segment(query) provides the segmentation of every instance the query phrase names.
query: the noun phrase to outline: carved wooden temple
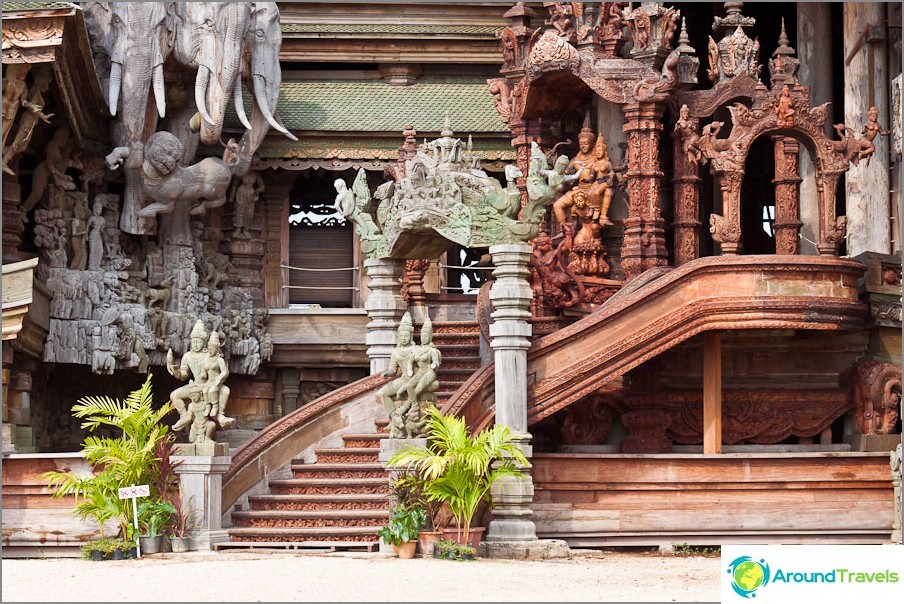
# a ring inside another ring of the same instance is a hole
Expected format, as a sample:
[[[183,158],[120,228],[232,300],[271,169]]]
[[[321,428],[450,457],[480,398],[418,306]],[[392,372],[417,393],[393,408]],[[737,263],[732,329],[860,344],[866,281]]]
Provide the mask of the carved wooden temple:
[[[517,541],[507,521],[521,521],[518,535],[584,546],[757,542],[889,543],[896,516],[889,454],[901,440],[901,51],[901,3],[384,3],[46,3],[3,3],[3,543],[5,555],[69,555],[98,529],[71,517],[72,500],[54,500],[36,477],[47,469],[83,467],[78,448],[86,434],[69,410],[85,395],[124,396],[152,373],[155,395],[177,403],[170,425],[188,426],[189,384],[209,351],[228,378],[209,394],[220,409],[204,428],[217,443],[217,516],[195,540],[205,548],[258,543],[373,545],[388,512],[386,474],[376,458],[389,419],[377,396],[406,309],[418,327],[430,318],[434,344],[442,353],[436,404],[467,419],[473,429],[504,422],[517,434],[533,465],[527,483],[494,511],[487,540]]]

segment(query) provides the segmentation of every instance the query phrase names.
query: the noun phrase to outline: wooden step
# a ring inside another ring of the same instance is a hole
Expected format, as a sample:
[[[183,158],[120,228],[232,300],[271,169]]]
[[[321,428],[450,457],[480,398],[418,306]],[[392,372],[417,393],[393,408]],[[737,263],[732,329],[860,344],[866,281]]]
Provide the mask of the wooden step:
[[[310,511],[288,510],[263,510],[237,511],[232,513],[232,518],[235,528],[331,528],[368,527],[385,524],[389,516],[387,508],[376,510],[324,510]]]
[[[271,493],[275,495],[329,495],[352,494],[388,494],[389,488],[389,482],[387,476],[372,478],[340,478],[318,477],[271,480],[269,484]]]
[[[277,494],[250,496],[249,500],[252,510],[284,510],[305,511],[328,510],[385,510],[388,506],[388,497],[387,493],[363,494],[354,494],[344,493],[331,495],[317,494]]]
[[[383,524],[370,526],[337,527],[295,528],[254,527],[237,527],[228,529],[229,536],[232,541],[273,542],[283,543],[288,542],[320,541],[357,542],[379,542],[378,533]]]
[[[370,434],[343,434],[342,438],[346,447],[353,448],[370,448],[379,449],[381,440],[389,437],[387,433],[374,433]]]
[[[314,464],[292,464],[290,468],[296,478],[386,478],[388,474],[380,463],[316,463]]]
[[[318,464],[347,463],[377,463],[379,460],[379,448],[357,448],[348,447],[339,449],[314,449]]]

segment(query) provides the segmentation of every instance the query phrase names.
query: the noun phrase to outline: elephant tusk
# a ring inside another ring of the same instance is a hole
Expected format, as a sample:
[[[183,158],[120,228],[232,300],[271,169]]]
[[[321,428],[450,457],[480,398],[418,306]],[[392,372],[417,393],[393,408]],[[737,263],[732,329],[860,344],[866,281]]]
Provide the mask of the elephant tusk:
[[[210,75],[210,70],[204,66],[200,65],[195,85],[195,99],[197,107],[203,119],[211,125],[216,125],[209,113],[206,104],[206,95],[208,83]]]
[[[268,104],[267,96],[265,88],[264,77],[255,73],[253,77],[255,97],[262,114],[271,127],[284,134],[293,141],[299,140],[281,124],[275,119]]]
[[[109,107],[111,116],[116,116],[118,107],[118,99],[120,92],[122,76],[122,64],[114,61],[111,65],[111,74],[109,84]]]
[[[242,90],[242,82],[241,75],[238,75],[234,88],[234,103],[237,115],[240,121],[248,131],[253,129],[246,115],[243,103]]]
[[[153,67],[153,87],[158,113],[160,118],[165,117],[166,109],[165,91],[163,73],[163,67],[162,63],[159,63]]]

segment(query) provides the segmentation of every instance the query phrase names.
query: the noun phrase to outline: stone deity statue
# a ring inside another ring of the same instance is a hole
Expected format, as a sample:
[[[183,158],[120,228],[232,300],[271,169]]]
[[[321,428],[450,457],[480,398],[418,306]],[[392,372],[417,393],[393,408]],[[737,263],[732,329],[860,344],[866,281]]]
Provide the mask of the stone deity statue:
[[[181,380],[189,380],[189,383],[178,388],[170,394],[170,399],[181,416],[176,425],[183,427],[191,421],[191,415],[187,407],[193,386],[201,387],[207,401],[209,396],[216,396],[218,407],[216,418],[222,428],[227,428],[234,423],[234,419],[225,417],[223,413],[230,390],[221,383],[229,375],[219,351],[219,338],[214,343],[212,338],[208,345],[215,344],[205,351],[204,346],[208,338],[208,334],[203,322],[200,318],[195,324],[190,335],[190,350],[184,354],[179,365],[175,364],[172,349],[167,351],[167,370],[174,378]],[[208,381],[214,382],[212,386],[206,386]],[[223,361],[222,367],[219,361]]]
[[[390,421],[389,425],[391,438],[416,438],[423,435],[426,423],[421,407],[428,399],[435,400],[433,394],[438,387],[435,371],[440,361],[440,353],[432,344],[432,327],[427,320],[421,340],[426,336],[426,345],[417,346],[412,342],[413,328],[410,314],[406,312],[400,323],[398,331],[398,343],[391,356],[389,366],[381,375],[385,378],[392,378],[401,370],[401,375],[396,377],[379,391],[378,395],[389,415]]]
[[[189,402],[187,406],[187,411],[173,427],[174,431],[179,431],[189,426],[189,442],[193,444],[200,444],[214,442],[214,434],[216,430],[216,423],[210,418],[211,406],[203,397],[203,387],[193,384],[189,389]]]

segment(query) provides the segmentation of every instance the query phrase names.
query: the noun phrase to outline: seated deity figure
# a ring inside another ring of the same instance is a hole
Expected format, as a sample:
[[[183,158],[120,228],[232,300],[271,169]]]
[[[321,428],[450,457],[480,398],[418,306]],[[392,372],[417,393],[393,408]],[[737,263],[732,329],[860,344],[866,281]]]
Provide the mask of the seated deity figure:
[[[553,205],[553,212],[558,223],[562,224],[568,219],[572,209],[578,209],[582,215],[596,222],[600,227],[613,224],[607,217],[612,193],[609,184],[611,169],[607,148],[602,135],[596,136],[586,125],[579,135],[579,152],[570,161],[566,170],[566,174],[578,174],[577,184],[558,199]],[[584,208],[574,208],[579,201]]]
[[[416,371],[408,387],[409,399],[418,403],[428,400],[435,401],[433,394],[439,387],[436,371],[441,362],[441,352],[432,342],[432,323],[428,316],[423,324],[421,332],[421,344],[415,348],[414,359],[417,366]]]

